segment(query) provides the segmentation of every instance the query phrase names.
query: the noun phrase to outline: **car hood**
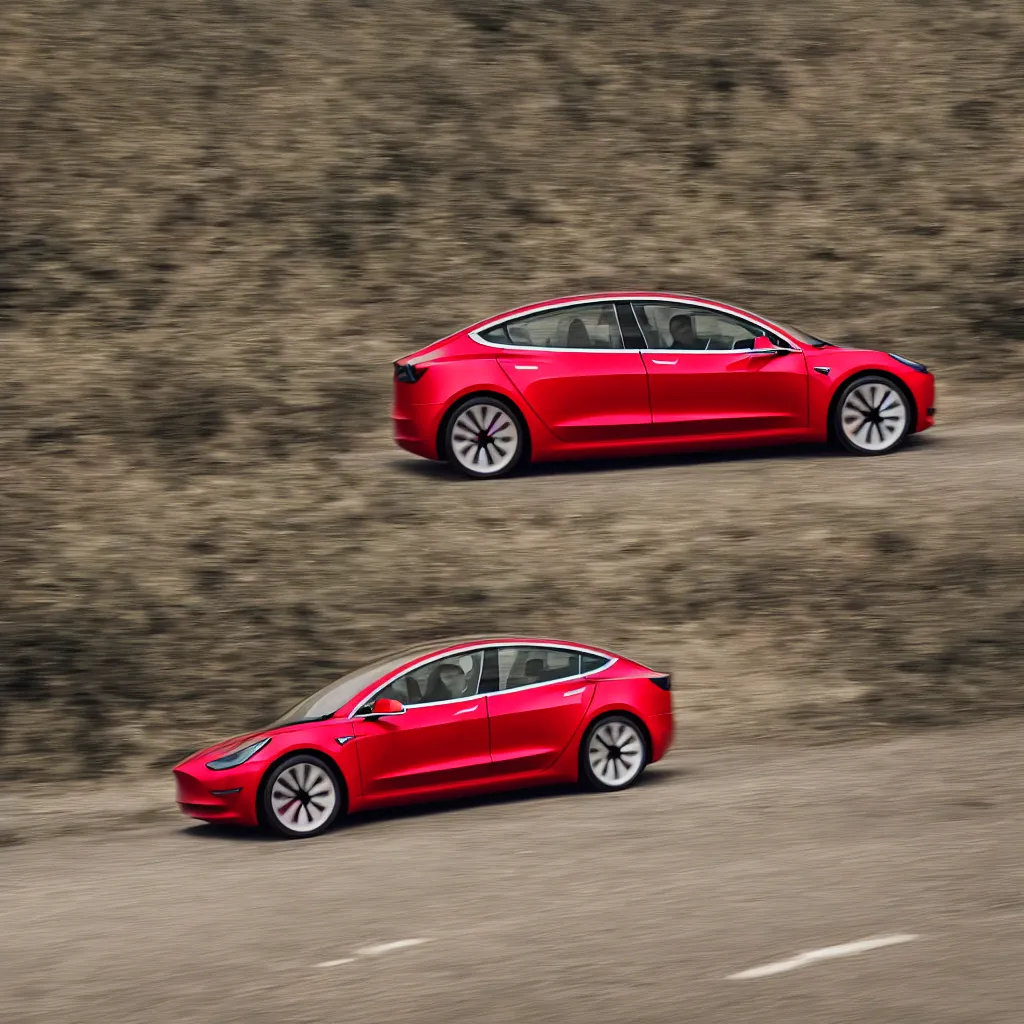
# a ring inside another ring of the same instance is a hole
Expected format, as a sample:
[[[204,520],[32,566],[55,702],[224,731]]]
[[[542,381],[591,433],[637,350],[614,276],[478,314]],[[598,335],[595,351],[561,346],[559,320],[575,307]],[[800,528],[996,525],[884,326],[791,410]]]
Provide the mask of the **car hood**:
[[[207,761],[212,760],[244,745],[248,741],[254,741],[272,734],[270,730],[261,730],[239,735],[217,743],[194,753],[180,763],[184,764],[197,760]]]

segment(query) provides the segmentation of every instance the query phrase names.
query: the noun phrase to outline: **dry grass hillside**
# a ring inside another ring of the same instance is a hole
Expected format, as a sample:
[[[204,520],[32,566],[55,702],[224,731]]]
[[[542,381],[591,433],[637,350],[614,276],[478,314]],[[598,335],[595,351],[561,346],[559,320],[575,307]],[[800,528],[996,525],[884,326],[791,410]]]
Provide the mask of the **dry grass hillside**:
[[[523,628],[606,638],[658,656],[679,674],[693,658],[703,666],[708,708],[725,723],[744,717],[730,702],[731,667],[807,684],[756,704],[767,723],[927,722],[1020,708],[1022,529],[1018,490],[978,491],[965,463],[984,459],[984,445],[960,450],[963,480],[922,482],[908,503],[793,500],[816,480],[801,455],[727,463],[715,505],[689,493],[690,469],[714,483],[721,464],[668,462],[637,471],[659,477],[657,517],[645,516],[646,476],[596,468],[477,487],[411,467],[386,447],[390,360],[480,316],[537,297],[618,285],[685,290],[734,300],[827,336],[922,357],[942,375],[946,395],[1015,397],[1024,375],[1024,7],[1011,0],[770,1],[367,0],[3,0],[0,16],[0,756],[6,776],[102,772],[123,763],[155,764],[223,729],[238,729],[370,654],[436,633]],[[777,494],[744,491],[758,474],[780,481]]]

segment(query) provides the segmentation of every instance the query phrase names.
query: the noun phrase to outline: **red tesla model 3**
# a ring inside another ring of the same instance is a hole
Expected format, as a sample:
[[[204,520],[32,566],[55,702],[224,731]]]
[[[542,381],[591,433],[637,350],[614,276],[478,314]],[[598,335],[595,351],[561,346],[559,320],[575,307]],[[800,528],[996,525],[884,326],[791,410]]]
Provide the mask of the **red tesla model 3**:
[[[446,459],[471,477],[501,477],[523,462],[638,453],[650,454],[834,439],[856,454],[879,455],[896,450],[910,433],[925,430],[934,423],[934,378],[923,364],[888,352],[846,348],[750,312],[715,301],[671,294],[613,293],[562,299],[526,306],[477,323],[394,363],[394,422],[396,442],[406,450],[431,459]]]
[[[662,758],[672,741],[673,723],[670,677],[600,648],[540,638],[468,639],[411,649],[355,670],[300,702],[265,729],[220,743],[186,759],[174,769],[179,807],[187,815],[208,821],[265,826],[287,837],[313,836],[329,828],[339,814],[371,808],[552,783],[582,781],[596,790],[620,790],[635,782],[647,765]]]

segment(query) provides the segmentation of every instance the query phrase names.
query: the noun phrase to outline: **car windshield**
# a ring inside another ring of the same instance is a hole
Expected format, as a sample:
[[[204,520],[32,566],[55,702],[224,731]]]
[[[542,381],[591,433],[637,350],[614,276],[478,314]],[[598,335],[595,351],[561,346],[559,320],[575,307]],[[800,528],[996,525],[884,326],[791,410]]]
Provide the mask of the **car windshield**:
[[[810,334],[796,327],[780,322],[776,321],[777,325],[797,339],[802,342],[817,348],[826,347],[831,347],[831,343]]]
[[[325,719],[331,716],[369,685],[405,664],[415,655],[415,651],[404,651],[365,665],[334,681],[298,703],[270,724],[267,728],[276,728],[288,725]]]

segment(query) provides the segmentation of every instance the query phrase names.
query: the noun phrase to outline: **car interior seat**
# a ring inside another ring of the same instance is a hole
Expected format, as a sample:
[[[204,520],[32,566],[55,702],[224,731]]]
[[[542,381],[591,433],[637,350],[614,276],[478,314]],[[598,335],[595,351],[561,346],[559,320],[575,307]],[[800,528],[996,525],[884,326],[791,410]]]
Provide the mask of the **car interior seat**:
[[[586,326],[582,319],[577,317],[572,319],[568,327],[566,337],[566,345],[570,348],[590,348],[590,337]]]
[[[590,338],[594,347],[612,349],[621,347],[620,334],[617,319],[613,310],[605,308],[599,316],[598,323],[599,332]]]
[[[545,663],[543,659],[539,658],[533,658],[526,661],[524,669],[525,685],[542,681],[545,674]]]
[[[521,345],[534,347],[534,343],[532,338],[528,331],[523,327],[519,326],[508,326],[507,331],[510,343],[514,345]]]

